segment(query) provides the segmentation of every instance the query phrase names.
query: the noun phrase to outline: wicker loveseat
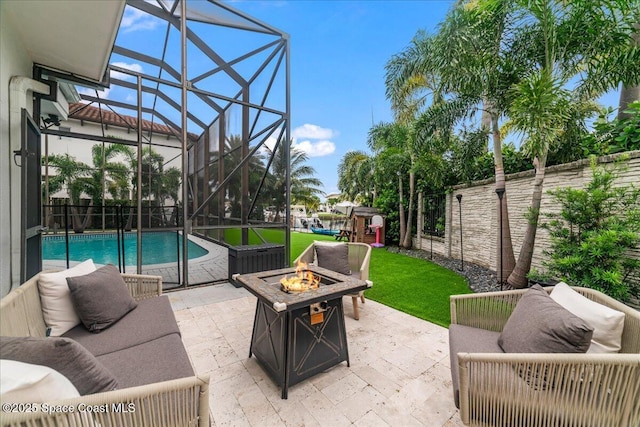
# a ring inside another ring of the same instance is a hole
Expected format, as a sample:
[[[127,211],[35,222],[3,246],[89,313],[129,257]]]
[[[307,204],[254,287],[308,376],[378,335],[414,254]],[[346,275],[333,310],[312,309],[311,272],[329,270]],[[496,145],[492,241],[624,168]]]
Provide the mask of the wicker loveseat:
[[[72,412],[63,409],[46,412],[42,410],[24,411],[18,410],[0,413],[1,426],[47,425],[52,426],[91,425],[114,426],[209,426],[209,376],[194,375],[167,299],[162,294],[161,277],[129,274],[122,274],[126,287],[137,302],[137,307],[104,332],[95,334],[69,331],[76,334],[77,340],[72,336],[68,337],[88,350],[114,374],[121,386],[114,390],[82,395],[75,398],[57,400],[53,395],[46,408],[73,408]],[[38,284],[38,274],[11,292],[0,301],[0,335],[4,337],[45,337],[47,330],[43,316]],[[5,343],[16,339],[5,338]],[[153,323],[159,324],[154,331]]]
[[[452,377],[454,385],[454,397],[459,408],[462,422],[467,425],[482,426],[547,426],[640,427],[640,312],[594,290],[576,287],[575,291],[591,300],[625,314],[621,351],[615,354],[502,353],[496,343],[496,335],[502,331],[517,303],[527,290],[518,290],[477,294],[451,296],[451,313],[450,344]],[[554,288],[545,288],[548,294]]]

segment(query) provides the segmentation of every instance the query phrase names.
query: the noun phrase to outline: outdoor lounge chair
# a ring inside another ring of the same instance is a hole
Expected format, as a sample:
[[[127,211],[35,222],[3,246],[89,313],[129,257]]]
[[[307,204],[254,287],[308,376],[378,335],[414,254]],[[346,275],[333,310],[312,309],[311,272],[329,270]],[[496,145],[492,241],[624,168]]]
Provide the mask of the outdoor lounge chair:
[[[350,269],[351,275],[362,280],[369,280],[369,266],[372,247],[364,243],[326,243],[319,242],[320,245],[348,245],[348,264]],[[300,261],[310,264],[314,262],[315,258],[315,254],[314,243],[307,247],[304,251],[294,262],[294,266]],[[359,320],[358,298],[364,305],[365,301],[363,290],[356,294],[348,295],[352,298],[354,314],[354,319]]]
[[[640,425],[640,312],[629,307],[595,290],[583,288],[571,288],[587,298],[625,314],[620,353],[611,354],[579,353],[503,353],[496,341],[519,300],[529,290],[520,290],[451,296],[450,357],[455,401],[460,410],[460,418],[465,425],[484,426],[566,426],[619,427]],[[554,288],[544,288],[548,294]]]

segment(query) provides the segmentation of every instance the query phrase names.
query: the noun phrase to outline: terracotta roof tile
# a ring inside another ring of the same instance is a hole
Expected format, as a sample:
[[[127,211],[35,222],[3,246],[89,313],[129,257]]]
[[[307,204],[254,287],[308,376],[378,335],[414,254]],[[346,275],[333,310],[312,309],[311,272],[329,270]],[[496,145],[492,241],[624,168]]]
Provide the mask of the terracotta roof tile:
[[[102,122],[108,125],[129,128],[133,130],[137,130],[137,118],[115,113],[108,108],[104,107],[101,109],[94,105],[79,103],[73,103],[69,105],[69,118],[88,121],[97,123],[101,123],[101,112],[102,114]],[[149,132],[150,130],[154,133],[173,136],[180,135],[180,130],[172,128],[166,125],[142,119],[142,127],[143,131]],[[197,139],[198,136],[192,133],[188,133],[191,139]]]

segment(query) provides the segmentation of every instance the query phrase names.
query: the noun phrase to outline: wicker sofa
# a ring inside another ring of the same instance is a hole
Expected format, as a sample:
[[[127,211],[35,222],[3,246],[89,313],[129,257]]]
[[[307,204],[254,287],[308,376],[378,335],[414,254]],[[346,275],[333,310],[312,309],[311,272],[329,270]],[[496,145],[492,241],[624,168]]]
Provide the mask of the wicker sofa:
[[[625,313],[621,352],[614,354],[591,354],[503,353],[496,343],[497,336],[502,331],[517,303],[527,290],[517,290],[452,296],[450,339],[451,365],[455,401],[460,410],[460,417],[465,425],[484,426],[563,426],[621,427],[640,426],[640,312],[633,309],[595,290],[575,287],[576,291],[590,300]],[[545,288],[548,294],[554,288]]]
[[[137,302],[137,307],[108,329],[98,334],[91,334],[80,325],[62,336],[77,341],[98,359],[116,378],[119,385],[118,389],[52,402],[50,404],[69,405],[74,408],[134,408],[129,411],[97,411],[89,413],[78,411],[57,411],[49,414],[41,411],[1,413],[2,426],[40,425],[55,426],[86,425],[88,415],[92,424],[104,426],[209,426],[209,377],[195,375],[181,340],[179,331],[167,297],[162,295],[162,277],[127,274],[122,274],[126,287]],[[4,337],[45,337],[47,328],[43,317],[38,284],[38,274],[0,300],[0,335]]]

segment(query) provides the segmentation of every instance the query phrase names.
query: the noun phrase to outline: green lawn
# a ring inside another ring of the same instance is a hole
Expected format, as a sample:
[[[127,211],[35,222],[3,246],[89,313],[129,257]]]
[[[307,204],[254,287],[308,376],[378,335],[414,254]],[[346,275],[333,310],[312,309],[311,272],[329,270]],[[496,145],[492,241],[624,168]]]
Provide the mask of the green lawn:
[[[291,266],[293,265],[293,261],[311,244],[316,240],[326,240],[335,241],[335,238],[332,236],[323,235],[311,233],[291,232],[290,259]]]
[[[373,248],[370,267],[370,279],[374,283],[373,287],[366,292],[366,298],[370,299],[425,320],[446,327],[450,324],[450,314],[449,295],[471,293],[465,279],[456,273],[441,267],[426,260],[414,258],[399,254],[388,252],[383,248]],[[332,237],[305,233],[291,232],[291,260],[295,259],[313,240],[336,240]]]

